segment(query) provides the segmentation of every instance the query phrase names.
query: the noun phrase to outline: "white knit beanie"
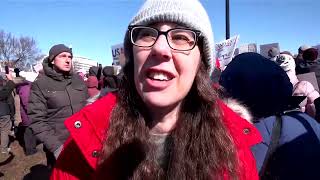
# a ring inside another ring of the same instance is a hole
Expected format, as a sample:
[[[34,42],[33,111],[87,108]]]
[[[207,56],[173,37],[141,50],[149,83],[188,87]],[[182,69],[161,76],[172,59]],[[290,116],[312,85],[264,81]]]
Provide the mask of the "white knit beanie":
[[[149,25],[154,23],[163,22],[169,22],[178,24],[193,29],[201,31],[201,35],[203,38],[203,47],[202,51],[209,75],[212,73],[214,66],[213,62],[215,58],[214,47],[214,40],[213,33],[210,21],[207,12],[199,1],[200,0],[146,0],[144,4],[135,16],[134,16],[129,25]],[[127,51],[129,50],[128,46],[133,44],[130,43],[129,33],[126,33],[124,45],[124,50]]]

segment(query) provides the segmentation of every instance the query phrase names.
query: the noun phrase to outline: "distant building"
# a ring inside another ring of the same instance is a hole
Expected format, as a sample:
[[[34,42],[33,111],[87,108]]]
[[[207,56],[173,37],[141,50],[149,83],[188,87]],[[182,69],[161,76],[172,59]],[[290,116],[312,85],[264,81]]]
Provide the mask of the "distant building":
[[[235,56],[243,53],[249,52],[253,52],[257,53],[257,44],[255,43],[251,43],[249,44],[245,44],[238,47],[235,51]]]
[[[81,57],[75,57],[74,55],[73,60],[73,68],[75,72],[81,69],[87,70],[85,71],[88,72],[90,67],[94,66],[98,66],[98,62],[87,58]]]

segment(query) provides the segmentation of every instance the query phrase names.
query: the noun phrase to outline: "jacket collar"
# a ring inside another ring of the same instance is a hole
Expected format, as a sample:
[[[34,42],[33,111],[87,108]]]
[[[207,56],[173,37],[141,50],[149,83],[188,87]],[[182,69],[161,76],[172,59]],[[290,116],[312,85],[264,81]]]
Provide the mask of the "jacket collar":
[[[116,101],[116,96],[110,92],[108,95],[103,97],[104,98],[99,99],[92,104],[88,105],[80,111],[69,118],[65,121],[65,125],[70,132],[72,138],[76,144],[91,167],[94,169],[96,169],[97,159],[99,152],[102,148],[102,144],[105,136],[106,130],[109,126],[109,120],[111,112],[115,105]]]
[[[65,121],[66,126],[70,132],[72,138],[75,142],[91,167],[95,170],[97,162],[97,157],[99,150],[101,150],[103,141],[105,136],[106,130],[109,126],[109,120],[112,110],[116,103],[116,94],[110,93],[103,97],[92,104],[85,107],[82,110]],[[249,148],[252,146],[261,142],[262,138],[260,134],[256,128],[251,124],[245,120],[240,117],[219,100],[218,104],[220,105],[222,112],[223,120],[227,129],[229,129],[230,134],[235,143],[237,148]]]
[[[231,136],[238,147],[246,147],[248,148],[261,142],[262,138],[259,131],[255,127],[255,126],[246,120],[242,118],[228,107],[221,101],[218,102],[219,106],[220,105],[222,113],[223,120],[225,125],[229,131]]]
[[[70,74],[66,75],[65,75],[61,73],[56,72],[50,65],[49,67],[49,59],[48,57],[44,59],[42,65],[43,65],[43,69],[46,76],[51,77],[51,78],[56,80],[58,81],[62,81],[66,79],[71,79],[72,74],[70,70]]]

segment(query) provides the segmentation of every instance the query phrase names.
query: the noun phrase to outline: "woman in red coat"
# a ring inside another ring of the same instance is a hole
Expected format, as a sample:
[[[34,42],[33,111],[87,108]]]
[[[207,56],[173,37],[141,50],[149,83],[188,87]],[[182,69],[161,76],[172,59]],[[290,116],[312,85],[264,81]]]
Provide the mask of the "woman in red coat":
[[[110,93],[106,96],[85,108],[80,112],[65,121],[71,136],[64,146],[52,175],[51,179],[258,179],[256,165],[250,147],[260,142],[261,138],[256,129],[249,123],[238,116],[218,100],[217,94],[211,86],[210,77],[213,68],[214,52],[214,46],[212,29],[207,13],[198,0],[147,0],[137,14],[129,24],[124,43],[124,49],[127,63],[123,69],[123,75],[118,92],[114,94]]]

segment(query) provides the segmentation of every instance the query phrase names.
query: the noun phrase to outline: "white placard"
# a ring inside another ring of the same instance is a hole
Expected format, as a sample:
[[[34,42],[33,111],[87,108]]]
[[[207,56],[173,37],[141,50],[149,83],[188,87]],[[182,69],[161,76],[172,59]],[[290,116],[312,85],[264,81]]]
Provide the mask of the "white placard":
[[[319,86],[317,82],[316,75],[315,77],[315,72],[308,72],[310,73],[306,73],[297,75],[299,81],[307,81],[311,83],[318,92],[319,92]]]
[[[113,64],[119,66],[117,65],[123,66],[125,64],[125,60],[124,51],[123,44],[116,44],[118,45],[113,45],[111,48],[112,50]]]
[[[266,44],[260,45],[260,54],[265,57],[269,59],[270,57],[268,56],[268,52],[272,47],[273,49],[273,47],[278,49],[280,53],[280,50],[279,43],[272,43],[270,44]]]
[[[231,61],[233,57],[239,37],[239,35],[232,37],[231,38],[220,42],[215,45],[216,54],[220,64],[220,68],[223,70]]]

